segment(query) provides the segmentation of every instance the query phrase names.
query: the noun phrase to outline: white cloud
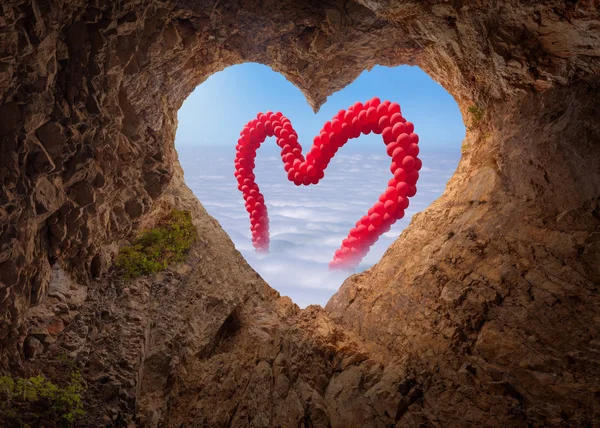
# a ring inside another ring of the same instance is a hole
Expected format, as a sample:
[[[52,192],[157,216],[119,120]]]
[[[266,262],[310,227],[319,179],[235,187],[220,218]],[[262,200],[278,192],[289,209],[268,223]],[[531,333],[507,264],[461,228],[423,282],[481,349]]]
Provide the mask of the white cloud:
[[[270,218],[271,244],[269,253],[256,253],[252,245],[248,217],[233,172],[234,152],[231,147],[179,147],[180,161],[184,169],[186,182],[197,196],[209,213],[217,219],[250,264],[270,285],[303,307],[309,304],[325,304],[350,272],[328,270],[328,264],[334,253],[355,223],[375,202],[391,177],[389,169],[390,158],[380,153],[381,147],[374,147],[369,151],[352,151],[352,147],[344,147],[329,164],[324,181],[315,186],[296,186],[288,181],[281,161],[273,147],[266,146],[259,151],[256,162],[257,182],[265,198]],[[458,155],[450,156],[446,153],[440,155],[430,154],[425,157],[417,195],[411,201],[406,217],[395,224],[390,231],[381,236],[356,271],[364,270],[376,262],[409,223],[411,215],[426,208],[443,190],[456,166]]]

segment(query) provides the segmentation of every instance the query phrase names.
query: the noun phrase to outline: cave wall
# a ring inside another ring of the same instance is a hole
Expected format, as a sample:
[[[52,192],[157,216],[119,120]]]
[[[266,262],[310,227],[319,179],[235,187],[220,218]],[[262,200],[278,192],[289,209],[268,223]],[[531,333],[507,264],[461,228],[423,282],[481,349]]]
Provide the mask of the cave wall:
[[[600,161],[597,151],[600,129],[593,113],[599,106],[597,97],[590,99],[585,95],[600,90],[600,80],[592,80],[508,101],[490,111],[492,118],[478,139],[488,146],[469,147],[469,167],[463,161],[444,194],[423,213],[414,216],[410,226],[390,248],[374,268],[348,279],[326,307],[332,319],[370,341],[384,344],[394,354],[414,355],[431,382],[425,394],[429,414],[443,420],[459,420],[477,425],[486,420],[495,426],[520,425],[520,419],[539,426],[567,424],[578,427],[597,419],[597,375],[600,297],[599,255],[600,191],[595,175]]]
[[[337,426],[435,423],[466,420],[475,425],[489,419],[491,425],[589,423],[597,418],[598,328],[600,150],[598,121],[600,54],[600,13],[596,1],[560,2],[430,2],[369,0],[313,2],[191,1],[7,1],[2,2],[0,21],[0,333],[3,367],[18,363],[18,352],[30,326],[24,320],[28,308],[44,301],[54,265],[59,265],[81,284],[98,284],[119,244],[170,206],[191,205],[199,228],[212,222],[200,206],[195,206],[181,176],[174,145],[177,110],[190,92],[210,75],[232,64],[251,61],[263,63],[282,73],[303,92],[314,109],[372,65],[418,64],[456,98],[468,128],[460,164],[444,195],[414,221],[372,270],[349,278],[324,310],[295,311],[257,278],[250,287],[246,279],[255,276],[217,226],[205,230],[214,252],[210,261],[196,259],[193,273],[213,263],[225,278],[233,262],[241,266],[235,280],[223,280],[240,299],[214,295],[224,308],[213,318],[191,320],[212,324],[185,351],[201,357],[190,361],[171,348],[165,333],[156,340],[160,353],[184,362],[160,368],[178,381],[144,383],[145,361],[154,362],[145,332],[136,337],[144,344],[131,369],[118,375],[135,379],[126,399],[112,416],[131,420],[136,411],[146,415],[143,423],[204,421],[209,410],[214,411],[213,425],[232,423],[231,411],[238,416],[234,425],[267,426],[274,423],[277,406],[295,410],[296,419],[279,424],[309,423]],[[291,384],[284,397],[264,396],[258,412],[257,391],[224,397],[221,387],[284,379]],[[213,374],[216,365],[249,368],[232,379],[212,377],[216,391],[184,395],[206,381],[182,372]],[[186,291],[198,286],[207,297],[216,291],[188,273],[180,278]],[[242,326],[224,348],[219,327],[239,318]],[[263,359],[253,357],[252,346],[269,340],[257,328],[275,336]],[[150,309],[137,321],[116,317],[123,324],[156,325]],[[282,359],[294,361],[296,375],[277,369]],[[475,105],[485,114],[479,122],[468,111]],[[341,330],[352,339],[352,347],[339,340]],[[256,327],[265,316],[274,327]],[[168,298],[181,303],[183,293]],[[161,331],[170,331],[168,316]]]

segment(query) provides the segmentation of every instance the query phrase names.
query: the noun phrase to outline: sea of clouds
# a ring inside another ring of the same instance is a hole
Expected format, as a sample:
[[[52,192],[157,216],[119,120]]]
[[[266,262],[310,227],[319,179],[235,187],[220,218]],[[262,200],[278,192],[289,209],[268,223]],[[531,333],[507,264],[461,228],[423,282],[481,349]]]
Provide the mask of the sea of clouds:
[[[340,286],[350,272],[329,271],[328,264],[334,253],[355,223],[374,204],[392,176],[389,168],[391,160],[381,147],[345,147],[338,152],[327,168],[325,178],[317,185],[297,187],[288,180],[276,147],[264,147],[259,150],[255,170],[256,180],[264,196],[270,219],[270,253],[257,253],[252,246],[248,215],[234,176],[235,149],[230,146],[215,147],[178,147],[179,157],[185,173],[185,181],[211,215],[216,218],[249,263],[270,285],[302,307],[312,304],[324,305]],[[460,155],[457,148],[453,151],[429,151],[420,155],[423,161],[417,195],[411,199],[405,218],[397,222],[388,233],[383,234],[354,272],[359,272],[369,268],[379,260],[385,251],[409,223],[412,215],[423,210],[442,193],[458,162]]]

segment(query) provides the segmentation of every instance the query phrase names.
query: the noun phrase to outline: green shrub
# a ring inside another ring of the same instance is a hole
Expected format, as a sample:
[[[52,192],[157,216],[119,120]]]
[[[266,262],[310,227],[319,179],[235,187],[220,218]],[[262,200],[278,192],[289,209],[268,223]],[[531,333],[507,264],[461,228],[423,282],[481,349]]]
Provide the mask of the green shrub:
[[[79,371],[73,371],[69,382],[66,386],[61,387],[52,382],[42,375],[26,378],[14,378],[10,376],[0,376],[0,420],[6,421],[6,426],[17,426],[22,427],[33,426],[60,427],[73,425],[77,420],[85,414],[81,395],[85,388],[85,384]]]
[[[484,116],[484,110],[476,105],[472,105],[468,107],[468,111],[471,115],[471,124],[470,129],[472,129],[478,125],[482,120]]]
[[[155,228],[145,232],[131,245],[122,248],[117,258],[116,265],[122,276],[128,279],[133,279],[143,275],[147,275],[164,270],[172,263],[183,260],[196,237],[196,230],[191,220],[191,213],[187,211],[175,210]]]

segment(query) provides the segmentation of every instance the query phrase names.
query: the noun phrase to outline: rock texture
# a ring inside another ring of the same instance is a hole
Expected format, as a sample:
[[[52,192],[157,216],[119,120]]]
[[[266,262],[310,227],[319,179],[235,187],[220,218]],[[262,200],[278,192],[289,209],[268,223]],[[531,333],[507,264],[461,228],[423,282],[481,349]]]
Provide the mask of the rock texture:
[[[600,424],[600,122],[600,11],[597,1],[494,2],[358,0],[321,2],[141,0],[132,2],[5,0],[0,8],[0,362],[3,371],[40,367],[65,350],[80,365],[89,383],[87,425],[194,426],[329,426],[333,427],[426,426],[592,426]],[[248,61],[262,62],[279,71],[303,91],[314,109],[372,65],[417,64],[443,85],[458,101],[468,128],[460,164],[444,195],[417,217],[372,270],[350,277],[325,308],[300,309],[268,287],[244,262],[218,224],[208,216],[184,184],[173,145],[177,111],[188,94],[207,77],[229,65]],[[118,245],[174,207],[192,210],[200,237],[187,262],[159,275],[126,285],[106,274]]]

